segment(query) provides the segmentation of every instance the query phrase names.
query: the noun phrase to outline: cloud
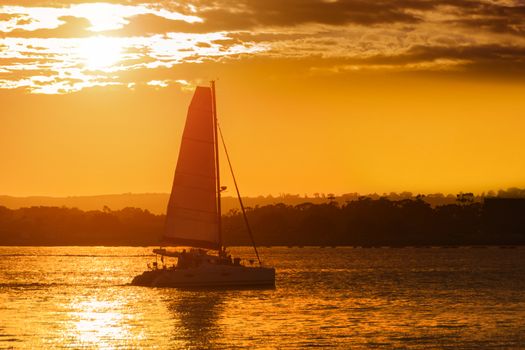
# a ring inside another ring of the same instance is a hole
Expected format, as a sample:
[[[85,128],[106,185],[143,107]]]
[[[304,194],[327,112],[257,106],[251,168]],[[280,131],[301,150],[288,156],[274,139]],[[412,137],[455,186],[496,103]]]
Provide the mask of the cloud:
[[[495,74],[501,77],[514,78],[525,75],[525,47],[511,47],[492,44],[490,45],[451,47],[417,45],[400,52],[388,55],[384,54],[371,55],[367,57],[338,57],[329,58],[319,62],[312,62],[311,73],[316,74],[336,74],[372,71],[380,72],[450,72],[464,74],[473,74],[489,76]]]
[[[33,93],[47,93],[51,90],[55,93],[64,93],[76,91],[90,86],[129,84],[126,78],[133,71],[155,70],[162,67],[169,68],[186,62],[199,63],[247,54],[253,54],[265,49],[263,45],[256,45],[252,43],[237,43],[232,40],[231,44],[226,33],[189,34],[168,34],[164,36],[119,38],[99,36],[83,38],[6,38],[0,44],[3,48],[0,52],[0,88],[26,87]],[[54,77],[45,81],[46,85],[54,85],[43,90],[43,86],[32,77],[46,75]],[[135,79],[141,79],[136,74]]]
[[[478,62],[493,62],[497,61],[516,62],[525,62],[525,47],[513,46],[504,46],[496,44],[492,44],[488,45],[470,46],[446,47],[435,47],[416,46],[411,48],[404,56],[412,60],[416,59],[421,60],[435,59],[440,58],[463,59]]]
[[[20,2],[0,0],[0,4],[4,4],[1,18],[15,14],[37,17],[43,13],[54,17],[70,16],[85,17],[91,22],[96,30],[116,30],[127,27],[127,33],[138,33],[141,29],[151,33],[162,33],[168,31],[199,32],[243,30],[268,27],[291,27],[305,24],[346,25],[350,24],[371,26],[397,23],[414,24],[442,17],[444,22],[454,25],[476,26],[480,25],[485,29],[499,32],[522,33],[524,24],[525,8],[523,1],[459,0],[288,0],[227,0],[219,2],[211,0],[195,0],[182,3],[128,0],[125,5],[111,1],[46,1],[32,2],[30,7],[12,6]],[[113,22],[113,28],[107,26],[107,22]]]
[[[440,59],[444,59],[454,61],[461,61],[465,62],[464,68],[473,71],[477,71],[481,73],[497,73],[511,75],[518,73],[525,74],[525,46],[505,46],[494,43],[485,45],[449,47],[431,47],[417,46],[412,48],[399,58],[402,60],[409,61],[434,61]]]
[[[57,17],[61,24],[55,28],[42,28],[29,31],[18,28],[14,29],[7,34],[3,34],[7,37],[28,38],[76,38],[92,36],[93,32],[89,31],[88,28],[91,27],[91,23],[87,19],[70,16]]]
[[[191,4],[196,10],[194,14],[203,20],[200,22],[172,24],[171,28],[176,31],[189,32],[230,31],[244,30],[271,26],[287,27],[311,23],[338,25],[353,24],[369,25],[389,23],[415,23],[419,21],[418,17],[405,11],[405,8],[396,6],[395,3],[360,0],[348,1],[292,0],[286,1],[277,0],[250,1],[224,1],[219,4],[211,1],[195,1]],[[150,23],[153,27],[166,30],[169,26],[164,26],[159,19],[156,24],[154,18],[150,18]]]
[[[140,15],[150,14],[162,18],[173,21],[181,21],[192,23],[202,21],[199,17],[165,9],[142,4],[133,6],[98,2],[96,3],[87,3],[71,4],[66,7],[50,7],[0,6],[0,12],[11,17],[0,21],[0,30],[4,35],[13,37],[13,31],[29,31],[29,32],[42,29],[55,29],[64,24],[64,21],[60,18],[69,18],[74,17],[84,19],[89,21],[90,25],[87,29],[92,32],[114,31],[121,28],[129,23],[128,18]],[[26,23],[20,22],[19,18],[24,18]]]
[[[522,1],[457,0],[378,0],[374,1],[362,0],[245,0],[228,0],[219,2],[207,0],[198,0],[174,8],[182,13],[198,16],[203,21],[174,23],[170,26],[160,20],[156,24],[154,18],[150,18],[148,23],[162,31],[172,29],[185,32],[234,31],[272,27],[292,27],[307,24],[319,24],[339,26],[350,25],[372,26],[394,24],[414,25],[431,20],[441,21],[450,25],[465,26],[474,26],[481,24],[488,30],[513,33],[521,32],[524,26],[525,6]]]
[[[469,27],[473,29],[482,30],[498,33],[504,33],[521,35],[525,33],[525,5],[511,6],[492,4],[479,3],[478,5],[471,8],[464,8],[460,17],[449,21],[450,24]]]
[[[164,34],[172,32],[198,32],[196,31],[191,31],[183,30],[188,28],[191,24],[186,22],[174,20],[158,16],[154,14],[141,14],[129,18],[128,23],[121,28],[115,30],[103,32],[105,35],[118,36],[146,36],[158,34]]]
[[[129,0],[126,4],[77,1],[32,2],[33,6],[17,6],[15,1],[0,0],[0,4],[11,3],[1,8],[0,23],[0,89],[21,85],[35,92],[41,91],[46,84],[54,86],[46,91],[69,92],[98,84],[147,85],[147,81],[168,81],[155,73],[145,81],[146,71],[160,72],[187,63],[209,64],[213,62],[229,63],[255,57],[276,62],[295,60],[304,73],[346,74],[354,71],[475,72],[508,76],[517,72],[525,72],[525,3],[520,0],[266,0],[213,1],[209,0],[195,0],[182,3]],[[96,57],[106,49],[115,57]],[[170,73],[169,82],[179,79]],[[34,76],[54,78],[34,80]]]

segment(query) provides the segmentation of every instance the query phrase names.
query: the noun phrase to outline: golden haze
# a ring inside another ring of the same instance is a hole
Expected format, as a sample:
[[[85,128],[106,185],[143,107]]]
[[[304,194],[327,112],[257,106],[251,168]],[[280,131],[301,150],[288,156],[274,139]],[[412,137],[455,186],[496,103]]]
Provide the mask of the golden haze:
[[[36,7],[4,5],[0,22],[2,54],[0,64],[0,103],[2,107],[0,137],[0,193],[12,195],[83,195],[130,192],[169,192],[186,111],[193,87],[217,78],[219,118],[244,195],[328,192],[388,192],[392,191],[435,192],[481,191],[525,185],[525,139],[521,136],[525,127],[525,93],[524,68],[519,58],[525,47],[522,38],[511,31],[498,33],[487,27],[475,31],[458,17],[448,33],[437,30],[445,17],[421,13],[418,21],[412,21],[414,8],[381,20],[370,16],[371,23],[361,23],[359,18],[329,24],[312,10],[311,17],[288,24],[262,15],[274,5],[254,2],[263,17],[246,24],[220,21],[204,7],[166,9],[131,4],[126,6],[103,4],[107,16],[98,20],[70,3],[43,14]],[[34,18],[31,26],[16,18]],[[471,42],[460,42],[469,32]],[[318,5],[321,12],[333,5]],[[443,16],[452,14],[440,7]],[[443,35],[455,40],[451,45]],[[427,35],[428,42],[417,41]],[[468,11],[457,4],[458,11]]]

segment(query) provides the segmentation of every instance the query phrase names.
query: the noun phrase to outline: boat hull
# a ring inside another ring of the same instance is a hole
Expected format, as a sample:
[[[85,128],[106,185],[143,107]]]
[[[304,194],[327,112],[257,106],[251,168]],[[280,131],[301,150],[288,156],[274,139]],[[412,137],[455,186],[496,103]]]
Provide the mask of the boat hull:
[[[275,269],[268,267],[254,267],[223,265],[217,266],[209,266],[193,268],[179,269],[159,269],[147,271],[135,277],[131,283],[132,285],[154,287],[202,288],[229,287],[270,287],[275,286]]]

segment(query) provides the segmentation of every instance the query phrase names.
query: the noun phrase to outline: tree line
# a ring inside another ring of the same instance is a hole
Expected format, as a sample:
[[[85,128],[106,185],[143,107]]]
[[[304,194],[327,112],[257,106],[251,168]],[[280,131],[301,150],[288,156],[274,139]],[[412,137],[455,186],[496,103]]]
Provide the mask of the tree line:
[[[307,202],[295,205],[275,204],[247,208],[247,215],[257,244],[264,246],[284,245],[289,246],[333,246],[342,245],[367,246],[487,245],[508,245],[525,244],[525,198],[485,198],[481,203],[470,193],[457,195],[455,203],[432,207],[422,196],[409,199],[393,200],[386,197],[375,198],[363,197],[342,204],[330,199],[325,203],[317,204]],[[132,208],[115,210],[105,207],[101,210],[83,211],[75,208],[57,207],[34,207],[11,209],[0,206],[0,245],[160,245],[165,220],[165,216],[153,214],[147,210]],[[224,241],[226,245],[251,245],[241,212],[231,209],[222,219]]]

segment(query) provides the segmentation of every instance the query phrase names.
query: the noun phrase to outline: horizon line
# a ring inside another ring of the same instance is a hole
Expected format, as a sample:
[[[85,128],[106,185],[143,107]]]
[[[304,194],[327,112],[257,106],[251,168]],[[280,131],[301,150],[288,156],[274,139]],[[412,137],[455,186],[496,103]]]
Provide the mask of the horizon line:
[[[260,198],[258,197],[271,198],[295,197],[304,198],[314,198],[339,197],[360,195],[361,196],[389,196],[393,194],[398,195],[412,196],[415,197],[419,195],[427,196],[438,195],[449,196],[453,195],[471,193],[475,196],[485,196],[490,193],[497,195],[499,191],[507,192],[512,190],[525,191],[525,187],[517,187],[513,186],[506,188],[502,188],[495,190],[490,190],[478,192],[470,191],[448,192],[420,192],[405,190],[401,191],[379,192],[346,192],[342,193],[328,192],[306,192],[301,194],[297,193],[282,193],[276,194],[272,193],[252,195],[242,195],[243,198]],[[34,198],[46,198],[63,199],[70,198],[93,197],[115,196],[134,195],[170,195],[170,192],[122,192],[118,193],[88,194],[74,195],[51,195],[45,194],[23,195],[4,194],[0,193],[0,197],[7,197],[23,199]],[[224,195],[223,198],[233,197],[232,198],[238,197],[235,195]]]

